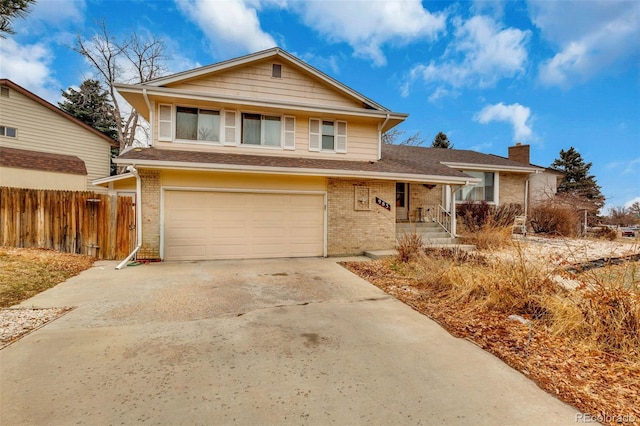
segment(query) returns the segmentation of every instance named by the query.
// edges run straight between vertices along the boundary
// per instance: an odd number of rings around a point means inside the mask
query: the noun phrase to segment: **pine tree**
[[[59,108],[113,139],[117,141],[117,123],[114,108],[110,101],[109,94],[105,91],[97,80],[88,79],[84,81],[77,90],[70,87],[67,91],[63,91],[62,96],[66,99],[59,103]]]
[[[36,0],[2,0],[0,3],[0,38],[6,38],[5,34],[13,34],[15,33],[12,26],[12,20],[15,18],[24,18],[30,11],[30,7]]]
[[[446,134],[442,132],[439,132],[435,137],[432,143],[432,147],[435,148],[442,148],[453,149],[453,145],[449,140]]]
[[[586,204],[591,212],[596,214],[605,205],[605,198],[601,192],[594,176],[589,174],[592,163],[585,163],[582,157],[572,146],[568,151],[560,150],[560,157],[553,162],[550,167],[564,174],[564,178],[558,188],[558,194],[570,197],[578,201],[582,204]]]

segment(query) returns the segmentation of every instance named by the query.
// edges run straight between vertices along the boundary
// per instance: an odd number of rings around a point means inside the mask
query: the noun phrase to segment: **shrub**
[[[401,262],[406,263],[416,259],[424,254],[424,243],[421,235],[414,232],[409,232],[401,235],[397,242],[398,257]]]
[[[615,229],[603,226],[604,227],[599,227],[595,230],[594,234],[596,238],[602,239],[606,239],[612,241],[616,240],[618,236],[618,231]]]
[[[556,204],[550,202],[533,207],[529,216],[529,221],[534,232],[543,234],[558,235],[566,237],[573,237],[577,236],[580,228],[580,219],[577,211],[569,207]]]

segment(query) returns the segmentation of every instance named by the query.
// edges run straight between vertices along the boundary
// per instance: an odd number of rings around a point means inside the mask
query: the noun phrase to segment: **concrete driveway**
[[[75,310],[0,351],[0,425],[134,424],[206,425],[217,424],[489,424],[575,424],[576,410],[536,387],[531,381],[469,342],[449,336],[440,326],[339,266],[334,259],[287,259],[273,260],[151,264],[114,271],[114,262],[103,262],[68,281],[25,302],[25,306],[49,307],[76,306]]]

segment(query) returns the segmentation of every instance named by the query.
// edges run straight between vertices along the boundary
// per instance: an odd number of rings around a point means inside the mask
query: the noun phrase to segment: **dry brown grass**
[[[52,250],[38,249],[27,249],[0,247],[0,308],[8,307],[21,302],[76,275],[92,266],[95,259],[87,256],[63,253]]]
[[[540,386],[583,411],[590,414],[633,415],[640,422],[640,327],[640,297],[638,277],[638,262],[626,262],[621,265],[612,265],[579,273],[569,273],[564,269],[573,261],[557,259],[557,266],[542,262],[532,262],[518,243],[514,243],[512,257],[497,256],[491,251],[483,251],[478,254],[465,254],[454,252],[427,253],[426,257],[402,264],[396,259],[347,265],[354,271],[389,293],[441,323],[454,335],[469,338],[535,380]],[[579,283],[575,290],[565,289],[554,280],[558,273]],[[519,315],[527,321],[527,325],[508,319],[512,315]]]

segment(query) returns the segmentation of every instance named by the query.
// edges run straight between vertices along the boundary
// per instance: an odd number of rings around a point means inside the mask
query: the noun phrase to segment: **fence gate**
[[[135,202],[133,197],[98,194],[91,192],[41,190],[0,187],[0,245],[5,246],[28,248],[46,248],[71,253],[91,255],[97,258],[111,260],[125,258],[135,247]]]

